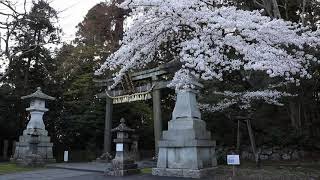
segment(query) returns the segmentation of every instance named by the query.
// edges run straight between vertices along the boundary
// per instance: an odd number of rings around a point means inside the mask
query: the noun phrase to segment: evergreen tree
[[[53,76],[56,66],[54,59],[52,57],[51,49],[44,45],[57,44],[59,41],[59,36],[60,30],[56,23],[57,23],[57,12],[46,2],[41,0],[39,1],[34,1],[31,9],[23,20],[16,22],[18,28],[15,29],[15,35],[13,40],[16,46],[12,47],[14,56],[8,68],[10,72],[0,88],[10,92],[9,99],[13,99],[14,103],[9,101],[8,104],[3,105],[2,108],[6,106],[11,107],[13,103],[14,105],[15,112],[9,111],[6,113],[15,115],[16,116],[11,118],[17,123],[16,128],[20,131],[19,135],[25,127],[27,116],[25,109],[26,105],[20,99],[20,97],[35,91],[35,88],[39,86],[43,88],[46,93],[50,90],[55,83]]]

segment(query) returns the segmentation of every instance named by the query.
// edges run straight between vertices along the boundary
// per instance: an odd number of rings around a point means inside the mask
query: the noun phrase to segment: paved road
[[[47,169],[43,170],[39,170],[28,172],[19,173],[4,175],[0,175],[0,180],[189,180],[185,178],[176,178],[162,177],[158,177],[150,175],[138,175],[123,177],[117,177],[105,176],[101,173],[87,172],[70,170],[62,169]]]
[[[85,175],[76,177],[73,177],[77,180],[195,180],[193,179],[179,178],[165,177],[161,177],[149,175],[138,175],[122,177],[117,177],[105,176],[101,174],[93,174],[89,175]],[[61,180],[73,180],[73,178],[64,178],[62,179],[58,179]]]
[[[90,172],[75,171],[60,169],[46,169],[44,170],[39,170],[27,172],[20,173],[16,173],[4,175],[0,175],[0,180],[58,180],[67,178],[72,179],[74,178],[72,177],[77,177],[86,175],[90,175],[94,173]]]

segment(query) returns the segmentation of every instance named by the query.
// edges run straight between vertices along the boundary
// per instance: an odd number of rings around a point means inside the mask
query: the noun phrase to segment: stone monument
[[[129,148],[132,141],[129,137],[129,133],[134,132],[134,130],[126,126],[124,118],[123,118],[119,121],[121,122],[119,126],[113,129],[112,128],[112,132],[116,132],[117,134],[117,138],[113,140],[116,144],[116,153],[115,157],[112,161],[112,166],[111,170],[106,172],[107,175],[116,176],[124,176],[139,173],[140,171],[141,170],[137,169],[137,164],[135,164],[134,160],[131,159],[130,154]]]
[[[201,178],[206,176],[215,171],[215,166],[217,165],[215,151],[216,142],[211,140],[211,133],[206,130],[206,123],[201,118],[201,116],[196,99],[196,91],[189,89],[187,90],[179,90],[177,93],[177,99],[172,116],[172,120],[168,122],[168,131],[164,131],[161,139],[159,142],[159,152],[157,164],[157,168],[152,168],[152,174],[159,176],[169,176],[182,177]]]
[[[15,152],[11,160],[13,162],[24,165],[29,165],[30,163],[34,165],[55,162],[53,155],[52,149],[53,145],[50,141],[50,137],[48,136],[48,132],[46,131],[44,122],[43,121],[43,114],[49,110],[45,106],[45,100],[55,100],[55,98],[47,95],[42,92],[40,87],[38,87],[36,92],[30,95],[20,98],[24,100],[26,99],[30,99],[30,107],[25,109],[30,112],[30,120],[28,123],[27,128],[23,131],[23,135],[19,137],[19,142],[16,142]]]

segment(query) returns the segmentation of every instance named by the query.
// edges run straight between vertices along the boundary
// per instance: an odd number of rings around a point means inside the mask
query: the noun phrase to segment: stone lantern
[[[45,130],[45,125],[43,121],[43,114],[49,110],[45,106],[47,100],[55,100],[55,98],[47,95],[42,92],[40,87],[38,87],[36,92],[32,94],[25,96],[21,97],[22,100],[30,100],[30,106],[26,109],[30,114],[30,120],[28,123],[27,128],[23,131],[23,135],[19,137],[19,142],[16,143],[15,153],[11,161],[15,162],[19,164],[24,164],[28,160],[30,156],[42,158],[44,162],[55,162],[52,151],[53,144],[50,142],[50,138],[46,129]]]
[[[107,175],[116,176],[124,176],[132,174],[135,174],[140,172],[135,163],[133,159],[131,159],[129,148],[132,141],[129,137],[129,133],[135,132],[134,131],[134,129],[132,129],[126,126],[124,118],[123,117],[120,121],[120,125],[112,130],[112,132],[116,132],[117,134],[117,138],[113,140],[116,144],[116,153],[115,157],[112,161],[112,166],[111,171],[107,172]]]

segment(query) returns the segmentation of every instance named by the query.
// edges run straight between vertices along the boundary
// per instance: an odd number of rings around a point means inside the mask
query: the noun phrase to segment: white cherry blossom
[[[235,71],[265,71],[271,78],[282,77],[287,81],[297,83],[300,78],[311,78],[309,70],[311,63],[318,62],[320,58],[309,49],[316,50],[320,47],[320,31],[311,31],[294,23],[261,15],[259,11],[250,11],[240,10],[235,7],[215,7],[212,0],[126,0],[120,7],[132,9],[131,17],[133,22],[126,32],[123,40],[120,49],[110,56],[95,74],[99,74],[106,70],[118,70],[114,78],[115,82],[114,87],[126,72],[144,67],[149,63],[158,60],[154,57],[164,52],[170,53],[175,60],[182,62],[183,66],[176,74],[170,86],[178,88],[190,88],[190,74],[205,80],[217,79],[223,82],[224,74]]]
[[[262,101],[272,105],[283,106],[283,105],[279,100],[284,97],[291,97],[295,95],[293,95],[288,93],[282,92],[275,90],[263,90],[261,91],[232,92],[228,91],[222,92],[213,92],[213,94],[225,97],[218,103],[213,105],[207,104],[199,104],[200,109],[211,112],[222,111],[234,105],[235,105],[241,109],[246,109],[250,108],[253,102],[256,101]]]

